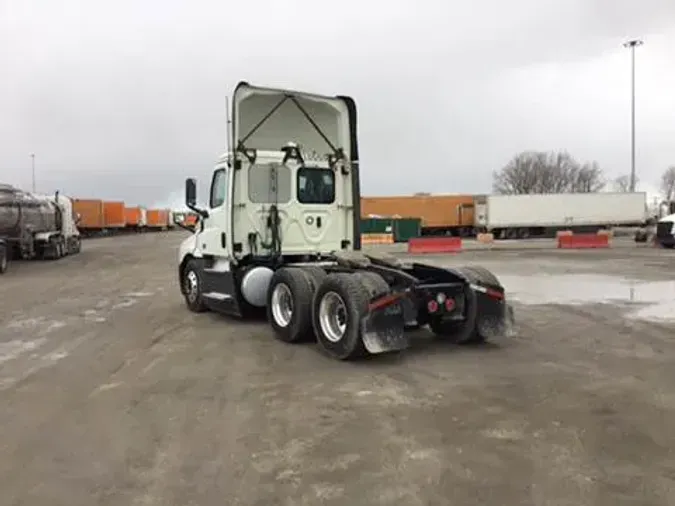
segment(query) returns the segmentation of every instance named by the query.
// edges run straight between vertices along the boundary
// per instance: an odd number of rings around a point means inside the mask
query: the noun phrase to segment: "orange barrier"
[[[480,233],[478,234],[477,234],[476,238],[479,243],[486,244],[492,244],[494,241],[494,235],[491,233]]]
[[[609,236],[604,234],[574,234],[570,235],[558,236],[558,248],[567,249],[580,249],[603,248],[608,248],[610,244]]]
[[[408,241],[408,253],[414,254],[433,253],[454,253],[462,251],[462,239],[459,237],[423,237],[413,238]]]
[[[393,234],[369,233],[365,234],[361,234],[361,243],[364,245],[389,244],[394,244],[394,239]]]

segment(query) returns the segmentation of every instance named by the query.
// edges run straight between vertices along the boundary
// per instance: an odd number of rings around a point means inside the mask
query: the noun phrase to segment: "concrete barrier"
[[[574,234],[570,235],[558,236],[558,248],[565,249],[585,249],[608,248],[610,247],[610,239],[608,235],[600,234]]]
[[[477,242],[478,242],[482,244],[492,244],[494,241],[494,235],[491,233],[480,233],[476,235]]]
[[[462,251],[462,239],[459,237],[444,236],[442,237],[422,237],[410,239],[408,242],[408,253],[413,254],[436,253],[454,253]]]

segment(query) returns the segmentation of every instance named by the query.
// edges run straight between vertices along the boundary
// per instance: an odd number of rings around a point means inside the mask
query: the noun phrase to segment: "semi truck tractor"
[[[428,325],[437,336],[460,343],[480,341],[508,333],[513,316],[502,285],[492,273],[479,266],[447,269],[424,263],[405,263],[389,257],[362,253],[360,245],[360,186],[356,104],[352,98],[259,87],[241,81],[232,94],[232,116],[228,151],[217,161],[212,177],[208,208],[197,207],[196,180],[187,178],[185,188],[186,206],[200,216],[195,231],[179,245],[177,273],[186,306],[192,312],[212,311],[243,318],[265,315],[277,339],[287,343],[314,341],[331,357],[341,360],[407,348],[407,329]]]
[[[0,185],[0,238],[4,240],[7,257],[30,259],[34,258],[57,259],[69,254],[78,253],[81,248],[80,235],[77,228],[71,200],[57,193],[53,195],[36,195],[24,192],[9,185]]]
[[[675,214],[671,214],[666,216],[665,216],[659,220],[656,225],[656,235],[655,239],[658,244],[663,247],[672,249],[675,248]]]

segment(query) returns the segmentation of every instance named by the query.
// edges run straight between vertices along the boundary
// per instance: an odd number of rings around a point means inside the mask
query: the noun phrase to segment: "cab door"
[[[211,185],[209,203],[209,216],[203,220],[203,229],[199,234],[199,241],[203,254],[221,258],[230,258],[230,253],[227,244],[227,237],[230,213],[229,210],[228,193],[229,185],[229,171],[227,167],[221,167],[216,170],[213,175]]]

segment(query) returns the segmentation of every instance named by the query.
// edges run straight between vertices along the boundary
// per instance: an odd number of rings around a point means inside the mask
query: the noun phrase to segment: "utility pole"
[[[32,192],[35,193],[36,191],[35,167],[35,155],[33,152],[30,156],[31,158],[32,178]]]
[[[631,52],[631,168],[630,191],[635,193],[636,179],[636,160],[635,137],[635,48],[643,44],[643,41],[639,39],[634,39],[624,43],[624,47],[629,48]]]

